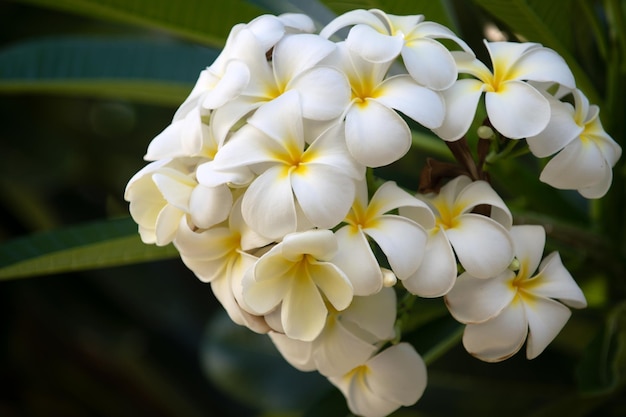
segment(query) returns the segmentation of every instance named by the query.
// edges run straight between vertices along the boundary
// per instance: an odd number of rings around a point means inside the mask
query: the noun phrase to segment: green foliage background
[[[276,353],[266,338],[229,324],[206,284],[201,283],[179,262],[173,249],[142,245],[122,197],[126,181],[145,164],[141,158],[149,141],[167,125],[201,70],[215,58],[233,24],[248,21],[261,13],[306,12],[322,24],[338,13],[355,8],[379,8],[394,14],[422,14],[455,30],[484,59],[483,24],[493,21],[507,33],[554,48],[567,60],[585,94],[600,107],[604,128],[624,147],[626,131],[626,1],[622,0],[441,0],[322,0],[233,0],[218,2],[198,0],[0,0],[0,338],[0,416],[318,416],[341,417],[349,415],[343,399],[321,376],[293,371]],[[585,292],[591,307],[575,312],[563,332],[539,358],[528,362],[521,353],[501,364],[485,364],[469,356],[458,344],[461,327],[448,317],[441,300],[419,300],[407,337],[429,361],[429,386],[416,406],[396,412],[395,417],[422,416],[626,416],[626,267],[625,158],[614,169],[614,186],[604,199],[587,203],[575,193],[559,192],[537,182],[541,161],[524,159],[504,161],[491,168],[494,185],[510,205],[517,223],[542,223],[549,233],[548,250],[559,250],[565,263]],[[375,173],[415,190],[424,157],[450,158],[446,148],[423,132],[415,132],[415,149],[399,162]]]

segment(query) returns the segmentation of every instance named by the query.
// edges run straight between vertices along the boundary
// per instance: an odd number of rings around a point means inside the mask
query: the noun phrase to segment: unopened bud
[[[481,139],[494,139],[495,137],[494,131],[491,127],[482,125],[484,126],[480,126],[477,130],[478,137]]]
[[[519,270],[521,266],[520,261],[516,258],[514,258],[510,265],[509,264],[508,269],[513,271],[517,271]]]
[[[397,279],[395,275],[391,270],[384,268],[381,267],[381,271],[383,275],[383,286],[386,287],[392,287],[397,283]]]

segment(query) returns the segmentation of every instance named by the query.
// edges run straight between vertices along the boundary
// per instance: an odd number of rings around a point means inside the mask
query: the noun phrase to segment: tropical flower
[[[419,84],[435,90],[443,90],[451,86],[457,78],[457,70],[449,51],[434,39],[447,39],[453,41],[467,52],[471,53],[470,48],[449,29],[437,23],[424,21],[424,15],[400,16],[388,14],[378,9],[365,10],[361,9],[345,13],[333,20],[320,32],[320,36],[328,38],[341,29],[347,26],[354,25],[345,41],[349,48],[357,53],[364,59],[373,63],[384,63],[392,61],[400,55],[411,77]]]
[[[463,343],[468,352],[482,360],[489,362],[503,361],[520,350],[525,341],[527,341],[526,354],[529,360],[537,357],[556,336],[570,317],[571,312],[565,305],[575,308],[582,308],[587,305],[584,295],[562,263],[558,252],[553,252],[540,263],[545,243],[545,230],[540,226],[525,225],[513,227],[510,232],[514,242],[516,256],[520,266],[516,272],[508,269],[503,272],[488,279],[474,277],[471,273],[467,272],[460,275],[453,289],[444,298],[451,314],[459,321],[467,324],[463,336]]]
[[[572,91],[575,105],[560,101],[554,97],[548,96],[551,107],[552,116],[546,129],[537,135],[526,138],[530,149],[536,157],[544,157],[557,153],[544,168],[540,176],[540,180],[556,188],[563,189],[574,189],[587,198],[600,198],[607,192],[612,182],[612,167],[616,164],[622,153],[621,147],[604,131],[599,116],[599,108],[595,105],[590,105],[588,100],[579,89]]]
[[[325,326],[321,333],[311,342],[292,339],[283,334],[274,331],[269,333],[272,340],[285,359],[296,368],[303,371],[318,370],[322,375],[329,376],[343,375],[368,360],[378,349],[381,342],[392,339],[395,334],[394,326],[396,315],[396,298],[395,291],[391,288],[384,288],[377,293],[366,297],[354,297],[349,307],[342,311],[338,311],[329,305],[329,312]]]
[[[347,147],[356,160],[367,166],[374,167],[387,165],[401,158],[411,147],[411,132],[406,122],[395,110],[399,111],[428,128],[439,127],[444,117],[444,104],[440,94],[418,84],[409,75],[401,74],[385,78],[393,61],[372,63],[362,58],[343,43],[337,43],[337,51],[324,62],[340,68],[349,81],[352,94],[350,105],[346,105],[345,118],[345,133]]]
[[[248,272],[242,282],[244,307],[254,315],[266,315],[279,308],[282,328],[287,337],[307,341],[313,341],[324,328],[328,313],[327,303],[340,312],[350,305],[353,297],[352,285],[343,272],[336,266],[329,262],[337,250],[337,241],[332,231],[315,229],[286,235],[283,240],[264,254]]]
[[[462,51],[452,51],[459,73],[471,75],[476,78],[461,78],[450,88],[443,92],[446,105],[446,116],[441,127],[432,130],[444,140],[453,141],[459,139],[467,132],[474,118],[480,97],[485,93],[485,104],[488,117],[493,127],[504,136],[513,139],[518,139],[539,134],[547,125],[550,119],[550,106],[548,100],[533,86],[526,81],[548,82],[557,83],[568,88],[575,88],[575,82],[571,71],[562,57],[552,50],[535,43],[493,42],[484,41],[492,61],[492,71],[473,55]]]
[[[361,181],[353,206],[345,219],[346,224],[335,233],[339,243],[339,250],[333,260],[347,275],[353,284],[355,295],[367,295],[379,292],[383,285],[383,273],[368,241],[368,237],[374,240],[386,256],[393,272],[399,279],[405,279],[414,273],[420,265],[427,238],[426,228],[431,229],[435,223],[433,213],[425,203],[404,191],[393,182],[386,182],[378,188],[368,205],[367,188],[365,181]],[[409,208],[413,211],[413,218],[419,219],[421,224],[404,216],[388,213],[400,207]]]
[[[513,259],[513,246],[508,231],[513,221],[510,212],[504,203],[487,182],[483,181],[472,182],[467,176],[459,176],[442,187],[438,195],[419,195],[431,208],[435,214],[436,224],[429,230],[429,237],[422,263],[415,273],[403,280],[403,284],[410,292],[423,297],[436,297],[445,294],[454,284],[457,273],[455,254],[463,268],[474,276],[482,278],[489,278],[507,268]],[[490,216],[475,213],[474,209],[488,206]]]
[[[364,168],[356,163],[347,151],[339,124],[332,127],[306,147],[307,138],[303,126],[299,96],[297,92],[292,91],[260,108],[248,121],[218,152],[213,162],[215,170],[229,170],[247,166],[258,176],[249,186],[244,195],[242,206],[244,220],[256,231],[267,237],[279,239],[286,234],[299,230],[298,223],[325,228],[334,227],[344,218],[351,206],[355,193],[355,180],[363,176]],[[203,182],[202,172],[198,181]]]
[[[425,364],[421,357],[409,343],[399,343],[384,350],[364,363],[342,376],[334,376],[328,378],[346,397],[350,410],[357,415],[367,417],[385,417],[400,407],[413,405],[422,395],[427,383],[427,372]]]

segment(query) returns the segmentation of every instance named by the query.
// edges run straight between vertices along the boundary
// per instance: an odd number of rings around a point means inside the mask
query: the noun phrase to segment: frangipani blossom
[[[520,265],[518,272],[507,270],[489,279],[479,279],[466,272],[459,277],[453,289],[446,295],[445,300],[451,314],[459,321],[467,324],[463,337],[463,343],[468,352],[482,360],[489,362],[501,361],[515,354],[527,340],[526,354],[528,359],[536,358],[556,336],[570,317],[571,312],[565,305],[575,308],[582,308],[587,305],[584,295],[562,263],[558,253],[554,252],[541,261],[545,240],[545,232],[541,226],[514,226],[510,232],[515,244],[515,253]]]
[[[444,117],[444,103],[440,94],[420,85],[407,75],[397,75],[385,79],[392,62],[373,63],[365,60],[351,50],[343,43],[339,43],[334,54],[326,61],[341,69],[349,81],[352,94],[351,102],[345,113],[345,132],[347,148],[357,161],[367,166],[376,167],[387,165],[401,158],[411,147],[411,132],[406,122],[396,111],[400,111],[417,122],[429,128],[439,127]]]
[[[447,49],[434,39],[446,39],[451,40],[463,48],[466,52],[471,53],[470,49],[465,42],[456,36],[451,30],[437,23],[424,21],[424,15],[400,16],[388,14],[378,9],[365,10],[360,9],[345,13],[332,21],[320,32],[320,36],[328,38],[340,29],[351,25],[355,25],[350,31],[346,40],[347,46],[366,60],[375,63],[384,63],[392,61],[401,55],[408,72],[415,81],[426,87],[437,90],[443,90],[451,86],[457,78],[457,70],[453,59]]]
[[[244,195],[242,209],[244,219],[255,231],[270,238],[279,239],[286,234],[299,230],[298,225],[303,215],[308,223],[321,228],[333,228],[345,217],[354,199],[356,179],[363,176],[364,168],[355,162],[346,149],[340,124],[332,127],[306,147],[307,139],[303,126],[299,93],[291,91],[259,109],[248,121],[217,153],[213,163],[216,171],[248,167],[259,176],[249,185]]]
[[[285,359],[293,366],[304,371],[318,370],[324,376],[341,376],[365,362],[378,350],[381,342],[391,340],[395,334],[394,326],[396,315],[396,298],[395,291],[391,288],[384,288],[377,293],[366,297],[354,297],[349,307],[342,311],[337,311],[329,305],[329,312],[325,327],[315,340],[308,342],[292,339],[283,334],[275,332],[268,333],[272,340]]]
[[[333,260],[347,275],[353,284],[355,295],[369,295],[380,291],[383,285],[383,273],[368,241],[368,237],[375,241],[386,256],[393,272],[401,280],[413,274],[420,265],[427,238],[427,234],[424,228],[431,229],[435,223],[433,213],[425,203],[407,193],[393,182],[386,182],[378,188],[368,205],[367,187],[364,181],[359,186],[357,195],[349,213],[344,220],[347,224],[336,232],[340,249]],[[403,216],[388,213],[400,207],[409,208],[413,211],[413,218],[419,219],[420,223]]]
[[[422,263],[413,275],[403,280],[403,284],[410,292],[423,297],[434,297],[446,294],[454,284],[457,272],[455,254],[463,268],[474,276],[481,278],[489,278],[501,272],[508,267],[513,259],[513,244],[508,231],[512,224],[512,215],[504,203],[487,182],[483,181],[472,182],[467,176],[459,176],[442,187],[439,194],[419,196],[433,209],[437,223],[429,232],[429,239]],[[472,212],[480,206],[490,206],[490,217]]]
[[[315,229],[286,235],[283,240],[262,256],[248,272],[242,281],[244,306],[254,315],[266,315],[279,308],[281,323],[285,336],[305,341],[313,341],[324,328],[328,312],[327,302],[340,312],[349,306],[353,297],[352,285],[343,272],[336,266],[328,261],[332,258],[337,250],[337,241],[332,231]]]
[[[493,42],[484,41],[492,61],[492,71],[471,54],[459,51],[452,52],[457,64],[459,73],[472,75],[477,79],[467,78],[459,79],[453,86],[443,92],[446,104],[446,116],[441,127],[432,130],[444,140],[453,141],[459,139],[467,132],[474,118],[479,100],[484,91],[487,115],[493,127],[504,136],[513,139],[518,139],[539,134],[547,125],[550,119],[550,106],[548,100],[534,87],[526,81],[548,82],[557,83],[568,88],[575,88],[575,82],[571,71],[562,57],[552,50],[535,43]]]
[[[195,170],[198,164],[204,162],[204,158],[176,158],[158,160],[147,165],[133,176],[127,185],[124,197],[130,204],[130,213],[139,226],[139,233],[144,243],[154,243],[160,246],[166,245],[174,239],[181,220],[187,214],[191,223],[202,228],[208,228],[223,221],[228,217],[233,202],[232,193],[226,185],[214,187],[206,187],[199,184],[195,178]]]
[[[252,111],[290,91],[299,91],[302,104],[302,116],[309,119],[326,121],[336,118],[344,112],[349,102],[350,92],[346,77],[338,70],[329,66],[317,65],[336,49],[335,44],[316,35],[310,34],[295,34],[283,37],[273,48],[271,61],[266,56],[266,52],[259,46],[249,50],[244,60],[246,65],[254,75],[246,87],[237,98],[216,109],[212,122],[212,127],[218,142],[222,143],[233,126]],[[255,40],[253,36],[249,41],[253,44]]]
[[[599,108],[595,105],[590,105],[588,100],[579,89],[572,91],[575,106],[565,102],[560,101],[553,97],[549,97],[552,115],[550,122],[545,130],[537,135],[527,138],[528,145],[534,156],[545,157],[558,152],[545,166],[540,176],[540,180],[556,188],[563,189],[574,189],[587,198],[600,198],[607,192],[612,182],[612,167],[616,164],[622,153],[621,147],[604,131],[599,116]]]
[[[366,417],[383,417],[387,416],[400,407],[413,405],[422,395],[427,385],[427,372],[425,363],[421,357],[409,343],[399,343],[384,350],[361,365],[355,368],[343,376],[338,377],[334,376],[328,378],[346,397],[350,410],[356,415]]]

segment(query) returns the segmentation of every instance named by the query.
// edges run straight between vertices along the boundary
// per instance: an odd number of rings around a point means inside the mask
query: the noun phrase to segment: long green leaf
[[[177,256],[177,251],[172,246],[160,247],[144,244],[139,237],[136,224],[129,218],[124,218],[87,224],[54,231],[31,235],[13,240],[0,245],[0,280],[98,268],[124,265],[171,258]]]
[[[213,49],[177,43],[134,39],[96,37],[92,38],[56,37],[22,42],[0,51],[0,92],[11,93],[34,92],[55,92],[65,94],[83,94],[140,100],[155,103],[178,105],[185,98],[201,70],[212,63],[219,51]]]
[[[50,8],[71,12],[100,20],[108,20],[164,30],[190,40],[217,47],[222,47],[232,26],[238,23],[247,22],[265,11],[244,0],[213,1],[201,0],[47,0],[18,0],[23,3],[29,3]]]
[[[533,0],[474,0],[475,3],[484,9],[492,16],[506,25],[517,34],[521,35],[531,41],[540,43],[556,51],[566,60],[576,79],[578,87],[583,90],[592,102],[602,106],[601,99],[589,77],[578,63],[573,53],[573,34],[574,20],[571,14],[573,0],[559,1]]]

